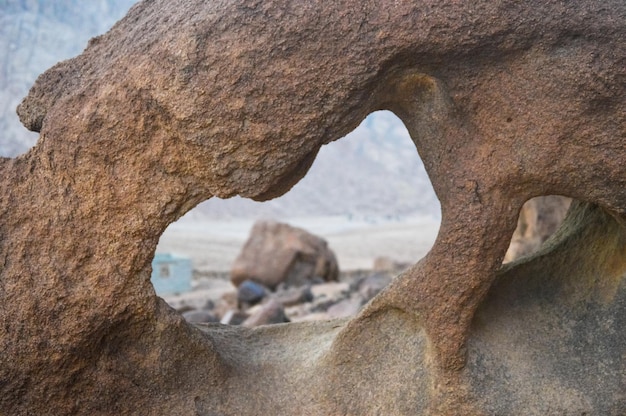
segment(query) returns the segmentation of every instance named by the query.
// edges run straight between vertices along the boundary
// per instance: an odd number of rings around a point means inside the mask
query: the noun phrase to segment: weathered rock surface
[[[248,280],[255,281],[271,289],[275,289],[280,283],[289,286],[301,286],[312,282],[316,279],[327,281],[337,280],[339,272],[337,261],[335,255],[329,248],[325,240],[302,229],[274,221],[257,221],[251,231],[250,236],[233,265],[231,272],[231,281],[237,286]]]
[[[405,129],[392,114],[380,112],[373,115],[343,140],[322,148],[313,166],[299,186],[277,201],[273,200],[263,204],[241,198],[221,199],[213,198],[197,206],[191,216],[204,219],[269,217],[337,215],[353,214],[376,216],[413,214],[417,212],[426,216],[439,214],[439,204],[423,166]],[[136,0],[92,0],[88,2],[77,0],[29,1],[5,0],[0,3],[0,109],[0,129],[3,133],[0,142],[0,156],[16,156],[25,152],[36,143],[38,135],[23,128],[15,112],[16,107],[26,94],[39,74],[56,63],[80,53],[86,46],[89,38],[105,31],[124,15]]]
[[[384,5],[372,1],[290,2],[155,0],[138,3],[109,33],[93,40],[82,55],[54,66],[40,77],[18,111],[25,126],[40,133],[39,143],[25,155],[0,162],[0,413],[15,415],[124,414],[202,415],[305,414],[479,415],[624,414],[626,409],[626,324],[626,102],[626,5],[623,1],[517,2],[398,1]],[[217,324],[191,325],[156,296],[150,283],[150,261],[164,228],[203,199],[236,195],[262,200],[284,193],[305,174],[320,146],[345,135],[369,112],[389,108],[405,122],[442,204],[442,227],[431,253],[399,276],[352,319],[244,328]],[[554,239],[529,258],[501,267],[522,203],[537,195],[567,195],[577,200]]]

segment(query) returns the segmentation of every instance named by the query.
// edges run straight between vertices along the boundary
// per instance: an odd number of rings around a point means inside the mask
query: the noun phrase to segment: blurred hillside
[[[15,112],[15,108],[26,94],[39,74],[59,61],[79,54],[84,48],[90,38],[106,31],[125,14],[136,0],[0,0],[0,155],[13,156],[23,153],[36,142],[38,135],[28,131],[22,126]]]
[[[328,215],[343,215],[350,217],[385,216],[391,218],[414,214],[439,217],[439,205],[418,155],[402,123],[390,112],[379,112],[371,115],[352,133],[340,140],[323,147],[308,175],[285,196],[266,203],[259,203],[239,198],[225,200],[213,199],[202,204],[187,215],[188,219],[207,219],[269,217],[277,218]],[[74,0],[0,0],[0,96],[0,156],[14,156],[24,153],[37,141],[37,135],[27,131],[19,122],[14,110],[39,74],[59,61],[79,54],[86,45],[89,38],[104,32],[125,13],[136,0],[92,0],[85,2]]]

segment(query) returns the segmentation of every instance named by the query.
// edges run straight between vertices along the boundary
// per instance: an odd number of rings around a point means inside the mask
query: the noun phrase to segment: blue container
[[[156,253],[152,263],[152,268],[151,281],[156,291],[157,295],[167,295],[183,293],[187,292],[191,290],[192,271],[192,261],[188,258],[167,253]]]

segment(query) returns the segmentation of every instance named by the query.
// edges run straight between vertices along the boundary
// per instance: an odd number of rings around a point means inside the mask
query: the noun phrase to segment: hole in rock
[[[201,204],[167,229],[161,237],[153,265],[153,283],[158,294],[190,321],[197,322],[212,320],[236,324],[273,307],[280,322],[280,311],[291,321],[352,315],[404,268],[422,258],[432,246],[438,231],[441,216],[439,202],[408,132],[400,120],[390,111],[371,113],[351,134],[322,147],[308,174],[286,194],[271,201],[257,202],[237,197],[225,200],[215,198]],[[307,243],[297,231],[272,226],[265,230],[263,244],[247,250],[246,259],[234,265],[237,257],[244,258],[242,250],[256,220],[270,220],[300,228],[325,240],[335,256],[339,270],[338,281],[326,282],[332,278],[333,259],[314,243]],[[248,278],[257,280],[274,279],[263,288],[239,281]],[[157,272],[168,269],[167,277],[159,277]],[[239,290],[230,282],[238,279]],[[186,274],[177,276],[178,267]]]
[[[549,196],[541,196],[528,200],[521,209],[516,229],[512,237],[511,242],[504,259],[504,263],[510,262],[522,257],[529,255],[538,250],[541,245],[557,230],[565,217],[571,203],[571,199],[566,197],[551,195]]]

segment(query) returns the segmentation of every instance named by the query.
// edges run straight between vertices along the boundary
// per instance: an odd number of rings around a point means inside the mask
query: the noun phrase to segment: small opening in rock
[[[571,202],[571,198],[551,195],[553,196],[542,196],[531,199],[525,203],[520,212],[517,227],[512,237],[511,243],[504,258],[504,263],[510,262],[531,254],[539,249],[539,248],[558,228],[564,219]]]
[[[280,318],[279,308],[289,321],[328,318],[352,315],[404,268],[416,262],[430,250],[438,231],[441,216],[439,202],[408,132],[400,120],[391,112],[381,111],[369,115],[359,127],[345,137],[322,147],[309,173],[284,196],[262,203],[236,197],[226,200],[214,198],[201,204],[164,232],[157,249],[157,256],[166,254],[189,259],[193,266],[189,278],[192,290],[182,293],[158,293],[189,320],[195,322],[211,320],[240,325],[264,307]],[[239,266],[237,277],[233,275],[233,264],[240,254],[255,222],[261,219],[288,224],[322,238],[336,257],[340,273],[337,281],[327,282],[333,262],[316,254],[320,249],[306,236],[302,242],[298,231],[286,231],[288,243],[269,241],[270,251],[257,253],[255,262],[260,268],[264,262],[284,262],[284,276],[275,277],[280,283],[267,282],[259,287],[261,272],[244,274],[240,269],[251,266]],[[293,251],[293,256],[278,253],[280,247]],[[172,270],[169,281],[177,277]]]
[[[506,120],[507,124],[508,123],[512,122],[512,118],[510,117],[509,116]]]

